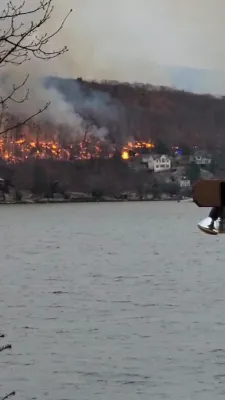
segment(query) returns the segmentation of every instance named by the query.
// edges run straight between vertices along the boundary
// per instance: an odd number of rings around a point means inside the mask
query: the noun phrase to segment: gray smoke
[[[122,81],[149,83],[157,85],[174,85],[174,79],[173,68],[189,68],[188,75],[184,71],[183,78],[183,87],[188,79],[192,82],[191,88],[195,91],[218,93],[225,93],[225,46],[223,46],[225,5],[224,0],[119,0],[67,0],[66,4],[68,8],[73,6],[74,12],[59,39],[62,43],[67,42],[70,48],[63,73],[68,76],[78,75],[88,79],[110,79]],[[56,9],[51,23],[59,22],[65,6],[61,0],[55,0]],[[196,80],[192,77],[192,70],[202,71]]]
[[[108,93],[105,93],[101,91],[93,90],[87,87],[83,82],[79,80],[67,79],[60,79],[56,77],[52,77],[45,80],[47,88],[53,88],[57,89],[60,94],[63,95],[63,99],[78,113],[85,119],[89,119],[99,125],[107,125],[115,122],[118,118],[118,112],[122,105],[111,97]]]
[[[0,79],[0,98],[4,99],[8,97],[11,92],[13,94],[4,105],[4,111],[24,119],[34,114],[40,109],[45,107],[46,102],[51,103],[46,110],[34,118],[35,122],[46,121],[58,125],[68,126],[73,133],[74,137],[78,137],[83,136],[84,131],[99,138],[103,139],[108,135],[107,125],[118,120],[117,105],[112,103],[110,96],[95,92],[91,92],[87,95],[81,89],[80,85],[74,81],[67,88],[69,92],[65,94],[52,85],[45,85],[46,77],[50,76],[54,73],[59,76],[64,75],[67,68],[68,53],[50,61],[45,61],[39,60],[33,57],[28,61],[18,66],[8,63],[2,66]],[[40,35],[46,32],[54,32],[58,27],[63,18],[66,14],[68,10],[64,10],[58,25],[55,25],[54,19],[46,24],[36,33]],[[54,39],[47,44],[47,50],[58,50],[66,44]],[[32,0],[25,4],[25,10],[36,7],[40,2],[37,0]],[[13,93],[14,88],[19,86],[29,74],[29,78],[25,84]],[[30,23],[28,15],[24,20],[24,30]],[[3,28],[1,24],[0,29],[8,29],[7,22],[11,20],[5,20]],[[21,0],[14,0],[14,4],[21,4]],[[40,11],[36,17],[40,19]],[[0,5],[0,11],[4,8]]]
[[[85,95],[78,85],[70,90],[71,101],[53,87],[45,87],[43,83],[47,76],[93,79],[98,80],[107,79],[120,81],[149,83],[157,85],[173,85],[173,67],[204,70],[192,90],[220,94],[225,93],[225,48],[222,41],[224,30],[223,17],[225,13],[225,0],[191,0],[187,1],[181,0],[69,0],[53,0],[55,8],[51,19],[39,29],[39,34],[55,31],[70,8],[74,8],[62,31],[48,43],[48,49],[58,49],[68,44],[69,52],[56,59],[46,62],[32,58],[29,62],[18,67],[7,65],[0,70],[8,76],[1,85],[0,94],[7,96],[14,84],[19,84],[29,72],[30,76],[28,82],[16,95],[17,99],[21,98],[29,87],[29,100],[21,104],[8,101],[9,111],[18,114],[31,114],[43,107],[46,101],[52,102],[47,111],[40,116],[44,118],[48,118],[56,123],[63,123],[74,127],[74,132],[82,131],[88,112],[93,123],[93,132],[107,124],[117,120],[119,107],[103,94],[95,93]],[[28,9],[38,4],[40,0],[28,0],[25,5]],[[1,0],[0,12],[7,1]],[[29,16],[23,20],[25,26],[29,21]],[[13,0],[14,5],[22,2],[20,0]],[[96,133],[101,135],[104,129]]]

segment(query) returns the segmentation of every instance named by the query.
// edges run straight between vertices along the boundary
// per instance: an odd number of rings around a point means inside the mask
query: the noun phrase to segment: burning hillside
[[[146,85],[132,85],[115,82],[86,82],[79,79],[65,79],[51,78],[46,85],[49,96],[54,91],[53,101],[45,114],[41,114],[38,121],[39,129],[31,125],[6,133],[5,137],[0,136],[0,157],[11,163],[25,160],[30,157],[49,158],[68,160],[79,159],[88,159],[94,157],[111,157],[115,152],[122,151],[122,158],[126,160],[136,155],[154,148],[152,141],[156,142],[161,139],[170,149],[176,143],[184,145],[194,145],[212,151],[225,146],[224,132],[225,126],[225,99],[214,98],[210,96],[197,95],[180,91],[150,87]],[[130,136],[135,141],[129,141]]]
[[[0,137],[0,158],[10,163],[18,163],[32,158],[45,159],[52,159],[68,161],[89,159],[94,158],[110,158],[118,151],[118,147],[107,137],[97,137],[87,132],[83,133],[83,137],[74,137],[68,131],[65,135],[65,126],[62,133],[59,127],[47,127],[43,125],[43,131],[41,127],[33,127],[25,126],[18,132],[10,132]],[[137,156],[142,152],[147,152],[155,147],[152,142],[137,141],[129,141],[120,147],[121,157],[126,160],[133,156]]]
[[[9,138],[0,138],[0,158],[3,159],[9,163],[16,163],[24,161],[31,158],[48,159],[48,158],[61,160],[72,161],[78,159],[85,159],[105,157],[111,157],[113,154],[113,150],[110,145],[106,150],[105,142],[92,137],[88,138],[84,141],[75,141],[66,143],[56,139],[35,139],[32,137],[24,137],[19,139]]]
[[[125,145],[123,146],[122,150],[121,155],[124,160],[127,160],[132,157],[139,156],[141,152],[142,153],[146,153],[155,148],[155,146],[153,142],[149,141],[150,142],[140,141],[130,141]]]

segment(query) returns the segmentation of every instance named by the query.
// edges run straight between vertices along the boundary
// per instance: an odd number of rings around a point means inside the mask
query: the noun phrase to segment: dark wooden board
[[[225,182],[220,180],[215,180],[211,179],[213,180],[200,180],[194,185],[193,190],[193,200],[196,204],[197,206],[202,207],[210,207],[217,206],[215,207],[225,206]]]

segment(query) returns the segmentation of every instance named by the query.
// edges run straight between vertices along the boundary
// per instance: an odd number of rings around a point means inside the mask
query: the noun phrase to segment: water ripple
[[[6,393],[17,389],[17,400],[40,399],[69,400],[130,399],[208,400],[224,398],[225,382],[224,306],[225,302],[225,255],[223,238],[208,238],[196,230],[196,223],[206,212],[189,203],[136,203],[132,204],[81,204],[58,206],[41,206],[0,208],[1,220],[1,282],[0,307],[1,329],[7,336],[1,343],[13,343],[13,350],[1,352],[1,367],[0,392]]]

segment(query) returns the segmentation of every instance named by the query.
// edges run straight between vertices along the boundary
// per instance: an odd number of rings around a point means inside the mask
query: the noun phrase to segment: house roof
[[[171,158],[170,157],[166,155],[152,154],[147,155],[147,154],[142,157],[143,158],[156,160],[160,160],[162,158],[160,157],[165,157],[168,161],[168,159],[170,160]]]
[[[193,157],[201,157],[208,158],[212,158],[212,155],[207,152],[204,150],[198,150],[196,151],[195,151],[193,155],[195,156]]]

